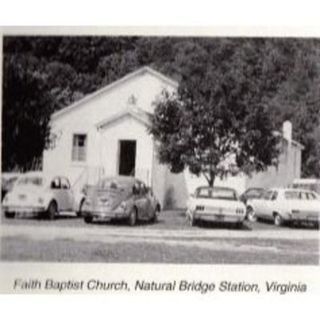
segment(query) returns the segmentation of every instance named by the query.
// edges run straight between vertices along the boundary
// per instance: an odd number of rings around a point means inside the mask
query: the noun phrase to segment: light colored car
[[[126,219],[129,225],[132,226],[136,224],[137,220],[156,221],[161,209],[160,205],[153,193],[151,189],[147,187],[143,182],[133,177],[121,176],[114,177],[107,177],[100,181],[96,186],[88,187],[86,191],[86,199],[83,206],[84,221],[87,223],[91,223],[94,219],[112,220],[113,219]]]
[[[310,222],[314,224],[318,224],[320,215],[320,200],[318,195],[312,191],[300,189],[279,188],[267,190],[262,198],[249,200],[247,203],[247,214],[249,220],[254,221],[259,218],[264,219],[272,220],[276,226],[280,226],[286,223]]]
[[[209,187],[206,186],[202,187],[198,187],[195,192],[190,198],[188,202],[186,214],[187,218],[193,227],[199,220],[225,223],[231,223],[235,224],[239,227],[241,227],[245,218],[245,206],[239,199],[236,191],[230,188],[216,187]]]
[[[61,211],[74,211],[79,214],[81,211],[81,207],[84,201],[84,194],[75,194],[71,187],[68,179],[63,176],[58,176],[47,175],[41,172],[28,172],[19,177],[11,191],[7,193],[2,202],[2,208],[7,218],[13,218],[15,215],[26,214],[38,215],[45,214],[47,218],[52,219],[58,216]]]

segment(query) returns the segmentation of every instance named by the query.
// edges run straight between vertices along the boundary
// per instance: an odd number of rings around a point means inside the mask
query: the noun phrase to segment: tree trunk
[[[210,173],[210,177],[208,182],[210,187],[213,187],[214,186],[215,176],[214,172],[211,171]]]

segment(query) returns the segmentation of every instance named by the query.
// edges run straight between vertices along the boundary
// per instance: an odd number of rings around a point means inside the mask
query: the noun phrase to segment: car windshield
[[[232,189],[224,188],[211,188],[207,187],[209,188],[201,188],[197,189],[196,194],[196,198],[214,199],[229,200],[236,200],[238,199],[236,191]]]
[[[106,179],[99,182],[98,186],[99,189],[114,191],[115,192],[122,192],[129,189],[130,187],[130,183],[129,185],[128,181],[124,181],[113,179]]]
[[[300,194],[300,192],[298,191],[286,191],[284,195],[285,197],[285,199],[290,200],[299,200],[301,199]]]
[[[17,184],[21,186],[22,185],[27,185],[42,186],[44,182],[42,177],[38,176],[24,176],[26,177],[21,177],[17,182]]]

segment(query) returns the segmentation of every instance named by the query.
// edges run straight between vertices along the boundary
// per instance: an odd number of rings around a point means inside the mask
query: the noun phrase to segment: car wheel
[[[13,212],[5,212],[5,217],[9,219],[13,219],[15,217],[15,213]]]
[[[243,224],[242,220],[241,222],[237,222],[235,226],[236,226],[237,229],[242,229],[243,225]]]
[[[89,223],[88,224],[93,222],[93,217],[91,216],[88,216],[84,217],[84,219],[85,223]]]
[[[248,207],[247,208],[246,216],[248,220],[252,222],[256,222],[257,220],[257,219],[254,209],[250,206]]]
[[[47,218],[50,220],[54,220],[56,217],[58,213],[58,207],[56,202],[55,201],[51,201],[48,207],[47,212]]]
[[[278,226],[282,226],[284,223],[283,219],[279,214],[275,214],[274,217],[274,225]]]
[[[158,206],[157,205],[154,211],[153,215],[151,219],[151,222],[155,223],[156,221],[157,223],[160,212],[160,207]]]
[[[76,214],[78,217],[82,217],[82,211],[84,203],[84,199],[83,199],[80,204],[79,209],[76,213]]]
[[[128,218],[128,223],[130,226],[134,226],[136,224],[137,220],[137,212],[135,208],[132,208]]]

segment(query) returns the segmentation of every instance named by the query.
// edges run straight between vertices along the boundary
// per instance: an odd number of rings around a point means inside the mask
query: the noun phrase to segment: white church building
[[[142,180],[148,185],[152,187],[163,207],[184,208],[189,195],[197,186],[206,184],[205,178],[192,176],[188,171],[178,174],[172,174],[166,166],[159,164],[155,144],[152,137],[148,132],[150,121],[149,116],[155,108],[155,101],[159,98],[164,90],[174,92],[178,87],[178,83],[162,74],[148,67],[143,67],[89,95],[69,106],[53,114],[51,118],[51,134],[53,138],[50,148],[44,151],[43,160],[43,170],[67,175],[74,187],[80,189],[86,184],[95,184],[102,176],[132,175]],[[292,131],[290,123],[286,123],[284,127],[284,151],[280,158],[280,162],[278,168],[271,168],[266,172],[254,175],[250,178],[242,174],[222,180],[216,179],[215,185],[231,186],[241,193],[248,187],[252,186],[263,187],[288,185],[296,178],[300,178],[301,156],[302,146],[291,138]]]

